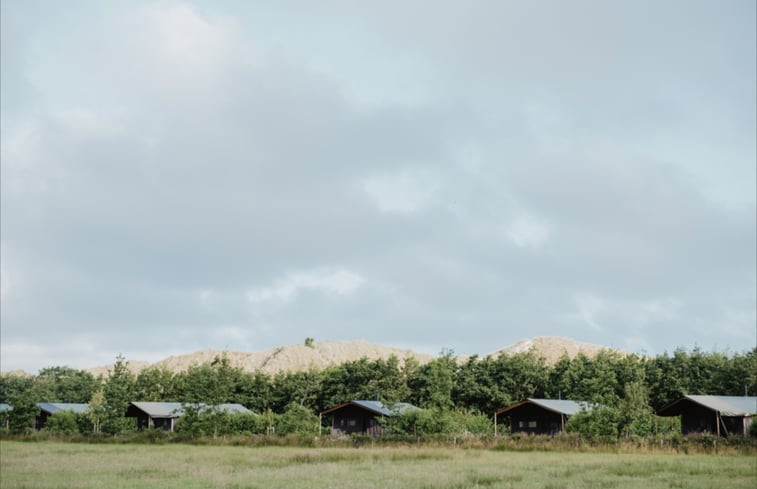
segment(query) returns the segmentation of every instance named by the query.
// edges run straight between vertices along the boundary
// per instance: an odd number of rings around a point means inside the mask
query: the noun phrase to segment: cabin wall
[[[681,422],[682,434],[702,433],[704,432],[717,433],[718,429],[716,423],[716,413],[709,409],[694,403],[688,403],[686,406],[681,408]]]
[[[563,427],[561,414],[553,412],[532,404],[525,404],[512,410],[507,414],[510,419],[511,433],[548,434],[556,434],[562,431]]]
[[[348,405],[332,413],[332,435],[338,436],[339,435],[362,434],[377,436],[382,433],[382,427],[378,420],[376,415],[356,406]]]
[[[35,430],[39,431],[45,427],[47,423],[47,421],[51,414],[45,411],[41,411],[36,417],[35,415]]]

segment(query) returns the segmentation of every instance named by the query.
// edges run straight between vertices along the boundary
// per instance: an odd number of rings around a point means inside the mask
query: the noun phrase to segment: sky
[[[0,164],[0,369],[34,371],[49,366],[90,367],[114,362],[116,355],[148,361],[209,348],[248,352],[318,340],[363,340],[430,353],[487,354],[527,337],[561,336],[652,355],[697,347],[710,351],[744,352],[757,343],[756,6],[754,0],[396,1],[73,1],[3,0],[1,5]]]

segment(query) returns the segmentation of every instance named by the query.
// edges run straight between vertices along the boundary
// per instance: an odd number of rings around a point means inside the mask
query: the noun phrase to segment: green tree
[[[275,432],[282,435],[297,433],[298,434],[317,434],[320,430],[319,418],[313,412],[313,411],[298,403],[291,403],[282,414],[276,417],[275,424]]]
[[[72,434],[78,432],[78,422],[77,415],[74,411],[68,410],[61,410],[48,417],[45,426],[45,430],[51,433],[62,434]]]
[[[126,412],[129,402],[133,401],[134,393],[134,376],[128,367],[128,363],[123,356],[119,354],[116,358],[116,362],[111,370],[103,387],[103,393],[105,401],[105,414],[101,424],[101,430],[106,433],[114,434],[130,430],[131,424],[125,417]]]
[[[67,367],[49,367],[41,370],[35,379],[35,383],[38,384],[37,391],[39,396],[42,392],[46,392],[45,396],[40,396],[40,401],[71,403],[86,403],[100,386],[100,382],[90,373],[82,370],[78,370]]]
[[[140,371],[136,378],[134,390],[135,401],[166,401],[173,400],[174,396],[174,390],[173,373],[165,367],[151,366]]]
[[[23,393],[31,392],[33,385],[35,379],[31,376],[24,376],[12,374],[0,374],[0,403],[5,403],[12,404],[9,400]]]
[[[619,430],[620,414],[617,408],[609,406],[595,406],[590,410],[584,410],[570,417],[565,427],[567,432],[575,432],[588,439],[595,441],[617,441]]]
[[[417,375],[411,381],[410,390],[415,394],[417,402],[421,407],[428,408],[449,409],[453,407],[452,395],[455,382],[457,366],[453,351],[449,350],[443,350],[440,356],[420,367]]]
[[[271,392],[271,397],[270,408],[279,412],[285,410],[289,404],[295,403],[310,409],[316,409],[318,406],[318,399],[321,394],[322,382],[322,372],[314,370],[306,371],[279,373],[274,376]]]
[[[101,428],[102,420],[107,416],[106,401],[103,390],[102,388],[94,393],[89,401],[87,408],[86,415],[92,424],[92,432],[96,434],[101,432]]]
[[[644,436],[650,434],[654,431],[654,413],[649,405],[647,388],[641,381],[626,383],[625,390],[625,397],[620,401],[619,414],[619,427],[620,431],[625,437],[636,436]]]
[[[237,387],[238,392],[236,401],[244,405],[254,412],[261,413],[269,408],[272,390],[271,379],[269,375],[264,372],[256,371],[251,373],[241,372],[239,376]]]
[[[8,401],[13,408],[9,411],[7,416],[8,428],[10,433],[17,434],[25,433],[33,431],[35,422],[35,417],[40,413],[40,409],[36,405],[31,391],[22,391],[12,395]]]

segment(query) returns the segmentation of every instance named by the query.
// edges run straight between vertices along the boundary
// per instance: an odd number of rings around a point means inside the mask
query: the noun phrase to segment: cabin
[[[76,403],[36,403],[36,405],[40,410],[39,414],[35,417],[35,430],[41,430],[46,426],[48,418],[55,413],[66,410],[67,411],[71,411],[78,414],[83,414],[87,412],[88,404]]]
[[[656,414],[660,416],[680,416],[682,434],[709,433],[725,437],[733,435],[738,436],[747,436],[752,422],[757,413],[757,397],[751,396],[683,395],[683,397],[659,409]]]
[[[14,407],[6,403],[0,403],[0,426],[7,431],[9,428],[9,414]]]
[[[177,402],[131,402],[127,408],[126,417],[131,417],[136,418],[137,430],[157,428],[172,432],[175,428],[176,422],[184,413],[184,404]],[[217,405],[218,410],[228,413],[247,414],[253,413],[241,404],[231,403]],[[201,411],[207,411],[212,407],[202,403],[193,405]]]
[[[503,418],[509,419],[510,433],[546,434],[553,435],[564,431],[567,419],[580,411],[592,408],[588,403],[569,400],[529,398],[497,411],[494,416],[495,426],[495,435],[497,432],[498,420]]]
[[[331,415],[332,419],[331,436],[350,435],[354,434],[361,435],[379,436],[383,434],[383,427],[379,420],[385,417],[390,417],[410,410],[420,408],[408,403],[398,403],[387,405],[380,401],[362,400],[353,400],[323,411],[320,416]]]

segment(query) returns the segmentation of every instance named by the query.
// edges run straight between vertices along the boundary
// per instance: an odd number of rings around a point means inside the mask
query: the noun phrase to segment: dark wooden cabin
[[[131,402],[128,407],[125,416],[136,418],[137,429],[141,430],[145,429],[158,428],[167,431],[174,431],[176,425],[176,421],[184,414],[184,408],[181,402]],[[217,405],[220,410],[229,413],[234,413],[245,414],[252,412],[240,404],[230,403]],[[209,409],[207,405],[201,403],[196,405],[201,411]]]
[[[591,409],[587,403],[568,400],[540,399],[530,398],[509,406],[495,413],[495,433],[500,419],[508,420],[511,433],[545,434],[554,435],[564,430],[567,419],[583,409]]]
[[[726,437],[731,435],[742,436],[747,436],[754,417],[757,413],[757,397],[749,396],[684,395],[685,396],[665,406],[657,411],[658,416],[681,416],[681,429],[683,434],[704,433],[710,433]]]
[[[41,430],[46,426],[48,418],[57,412],[65,410],[80,414],[86,413],[89,404],[73,403],[37,403],[36,406],[41,410],[35,417],[35,430]]]
[[[321,415],[332,415],[331,435],[335,436],[357,434],[363,435],[378,436],[383,433],[383,428],[378,419],[389,417],[406,411],[410,409],[418,409],[417,407],[407,403],[397,403],[389,407],[380,401],[360,400],[354,400],[331,408],[322,412]]]

